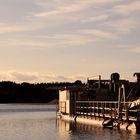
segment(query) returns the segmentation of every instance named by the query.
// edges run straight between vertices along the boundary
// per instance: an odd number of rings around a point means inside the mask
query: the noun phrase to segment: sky
[[[134,80],[133,73],[140,72],[140,0],[0,0],[0,81],[29,82],[62,82],[67,81],[72,82],[76,80],[80,80],[85,81],[89,77],[98,75],[102,75],[102,79],[109,79],[111,73],[118,72],[123,80],[124,78]]]

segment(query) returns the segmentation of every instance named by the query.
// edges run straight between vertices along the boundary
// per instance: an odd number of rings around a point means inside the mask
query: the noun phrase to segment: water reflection
[[[33,104],[28,105],[22,104],[23,105],[15,104],[7,104],[3,105],[0,105],[0,140],[98,140],[108,140],[112,139],[117,140],[135,140],[140,139],[140,135],[138,135],[131,131],[124,131],[105,129],[97,125],[97,126],[81,124],[77,123],[77,124],[70,122],[61,120],[56,118],[55,106],[41,105],[31,105]]]
[[[0,115],[0,140],[26,140],[46,140],[48,136],[52,140],[57,138],[58,137],[53,135],[55,130],[55,128],[53,124],[55,124],[55,122],[54,118],[51,117],[55,115],[53,113],[49,113],[50,115],[50,116],[44,112],[39,112],[41,113],[29,113],[23,114],[25,113],[15,114],[10,114],[10,116],[7,116],[7,114],[3,115]],[[47,117],[45,116],[48,115]]]
[[[62,138],[62,139],[73,140],[92,140],[90,139],[97,140],[111,140],[109,139],[118,140],[133,140],[140,139],[140,135],[137,134],[133,131],[129,130],[125,131],[127,130],[110,129],[104,128],[98,125],[90,125],[77,123],[66,121],[59,119],[57,119],[57,128],[59,133]]]
[[[55,106],[41,105],[35,105],[29,104],[31,105],[21,104],[1,104],[0,107],[0,140],[58,140],[56,139],[60,140],[57,134],[56,129]]]

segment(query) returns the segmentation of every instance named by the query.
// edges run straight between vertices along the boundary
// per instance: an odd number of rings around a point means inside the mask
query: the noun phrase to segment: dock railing
[[[75,101],[75,114],[79,116],[87,116],[103,118],[111,118],[123,120],[127,121],[131,120],[136,121],[134,120],[140,119],[140,102],[134,103],[136,102],[119,102],[118,104],[118,101]]]

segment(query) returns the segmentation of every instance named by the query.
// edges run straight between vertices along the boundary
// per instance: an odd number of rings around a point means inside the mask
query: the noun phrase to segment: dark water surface
[[[0,140],[140,140],[140,134],[136,134],[135,131],[116,130],[104,129],[102,127],[98,126],[78,124],[76,124],[60,120],[56,120],[56,114],[55,107],[54,105],[32,104],[0,104]]]

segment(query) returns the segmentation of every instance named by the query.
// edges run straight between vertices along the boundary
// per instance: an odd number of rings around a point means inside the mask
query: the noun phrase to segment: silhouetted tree
[[[76,84],[80,84],[81,83],[77,81],[76,83],[63,82],[57,83],[59,82],[53,83],[41,83],[33,84],[25,82],[20,84],[14,83],[16,82],[6,81],[1,81],[0,84],[0,103],[47,103],[51,101],[51,100],[58,99],[59,88],[60,89],[66,86],[72,86]]]

